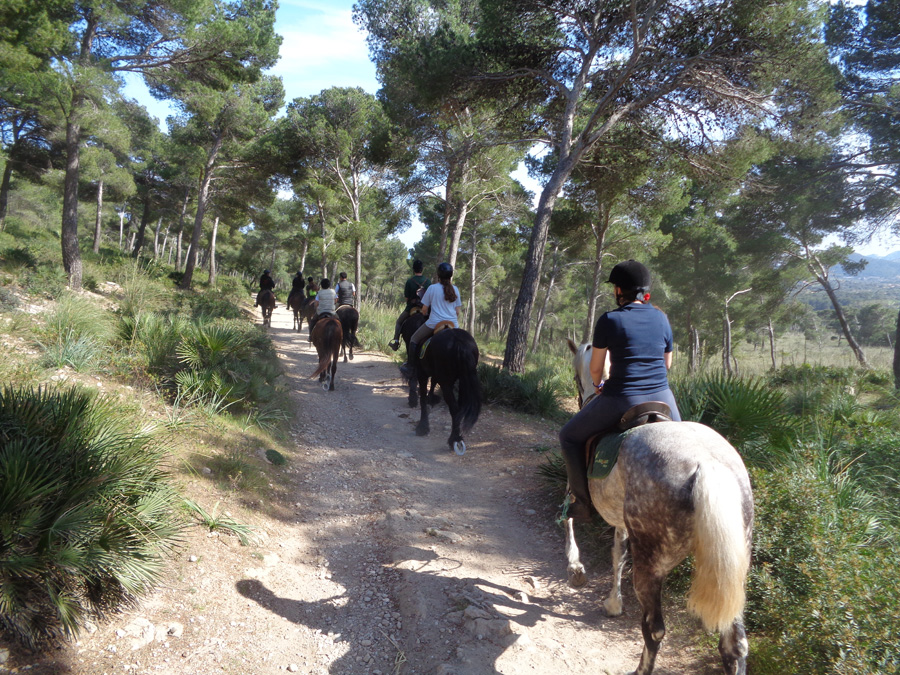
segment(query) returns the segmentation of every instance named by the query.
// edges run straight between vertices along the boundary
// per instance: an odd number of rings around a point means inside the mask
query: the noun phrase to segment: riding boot
[[[569,501],[568,514],[576,522],[590,522],[593,510],[588,485],[587,468],[585,464],[584,450],[574,451],[564,448],[562,453],[566,467],[569,487],[568,496]]]
[[[414,342],[410,342],[407,357],[408,355],[408,361],[400,367],[401,374],[408,379],[411,380],[416,379],[419,356],[419,346]]]

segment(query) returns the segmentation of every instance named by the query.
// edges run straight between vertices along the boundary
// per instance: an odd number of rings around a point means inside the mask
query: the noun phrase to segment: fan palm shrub
[[[182,522],[178,514],[179,499],[162,465],[162,452],[146,434],[132,430],[111,405],[82,390],[53,391],[5,387],[0,392],[0,625],[31,648],[77,634],[86,620],[113,611],[145,592],[160,579],[166,553],[176,544]]]
[[[792,443],[795,437],[795,420],[786,412],[783,394],[761,379],[743,378],[722,373],[716,373],[687,380],[676,380],[671,385],[683,419],[704,423],[720,432],[739,450],[746,461],[755,464],[775,464],[790,455]]]
[[[94,303],[87,299],[71,294],[61,296],[54,309],[46,314],[44,327],[38,332],[38,343],[45,353],[43,361],[44,365],[59,368],[67,365],[78,371],[86,370],[98,365],[112,337],[112,324],[106,314],[98,309]]]

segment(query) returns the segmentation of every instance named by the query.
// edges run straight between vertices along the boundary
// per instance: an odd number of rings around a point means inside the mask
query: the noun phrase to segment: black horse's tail
[[[477,365],[479,354],[477,345],[472,337],[467,333],[462,333],[463,339],[456,339],[454,345],[455,359],[459,374],[460,430],[468,432],[477,421],[480,414],[482,399],[482,393],[477,370]]]

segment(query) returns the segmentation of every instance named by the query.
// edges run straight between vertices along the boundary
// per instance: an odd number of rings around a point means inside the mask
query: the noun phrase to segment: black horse
[[[312,331],[311,339],[316,349],[319,360],[318,365],[311,377],[318,377],[325,391],[334,390],[334,386],[338,359],[343,338],[341,324],[337,318],[322,315],[316,322]]]
[[[428,318],[420,311],[410,315],[401,325],[401,336],[405,344],[408,361],[409,355],[409,343],[413,335],[425,322]],[[419,398],[417,392],[417,388],[412,381],[408,381],[411,386],[408,399],[409,407],[414,408],[418,406]],[[434,395],[435,383],[433,380],[428,397],[428,403],[434,404],[437,401]]]
[[[345,364],[348,360],[348,348],[349,350],[349,360],[353,360],[353,347],[360,348],[360,344],[356,336],[359,322],[359,312],[354,307],[347,305],[343,305],[337,309],[336,313],[341,323],[343,334],[343,340],[341,350]]]
[[[276,304],[276,297],[274,293],[271,289],[265,289],[259,293],[258,302],[261,308],[263,320],[263,326],[271,326],[271,317]]]
[[[463,329],[453,328],[439,331],[425,345],[418,362],[417,381],[410,382],[410,402],[414,405],[417,398],[421,403],[421,417],[415,433],[422,437],[430,432],[427,397],[428,379],[432,379],[432,391],[435,384],[439,384],[452,418],[452,428],[447,444],[460,456],[467,450],[461,435],[463,431],[469,431],[477,421],[481,407],[481,389],[477,371],[479,352],[478,347],[473,337]],[[453,391],[458,381],[459,385],[458,398]]]

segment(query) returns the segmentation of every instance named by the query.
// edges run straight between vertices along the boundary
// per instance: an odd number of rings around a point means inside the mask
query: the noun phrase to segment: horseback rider
[[[312,276],[308,276],[307,279],[307,283],[305,287],[306,296],[306,300],[305,304],[313,300],[316,296],[319,290],[319,286],[315,283]]]
[[[453,272],[452,266],[448,262],[443,262],[438,265],[437,270],[438,283],[430,285],[426,290],[421,300],[423,313],[428,317],[426,321],[412,336],[409,343],[408,363],[401,366],[401,373],[409,379],[415,378],[419,359],[419,347],[423,342],[434,334],[435,327],[441,322],[450,322],[458,329],[458,321],[461,310],[461,300],[458,288],[451,283]]]
[[[649,303],[651,279],[650,271],[640,262],[629,260],[617,264],[611,271],[608,282],[613,284],[617,308],[602,315],[595,325],[592,344],[590,371],[598,395],[593,397],[561,429],[559,436],[568,476],[569,492],[569,516],[579,522],[590,521],[592,509],[588,485],[585,445],[592,436],[612,429],[626,411],[636,404],[658,400],[669,405],[672,421],[681,421],[677,405],[668,383],[667,372],[672,365],[673,349],[672,331],[665,313]],[[600,382],[608,352],[611,365],[609,380]]]
[[[256,301],[254,307],[259,306],[260,297],[263,291],[268,290],[274,290],[275,286],[275,281],[270,275],[270,270],[265,269],[259,280],[260,291],[257,295]]]
[[[292,287],[287,300],[287,306],[290,307],[292,298],[298,293],[302,294],[304,289],[304,284],[305,282],[301,271],[297,271],[296,275],[292,278]]]
[[[353,307],[355,306],[356,289],[353,283],[348,280],[346,272],[339,273],[339,281],[336,288],[337,298],[337,308],[345,305]]]
[[[413,263],[413,276],[408,279],[405,285],[404,292],[404,296],[406,300],[406,307],[395,322],[395,333],[393,338],[388,344],[392,350],[397,351],[400,345],[399,338],[403,324],[410,315],[411,311],[414,307],[421,307],[421,299],[425,291],[431,283],[429,279],[422,274],[424,267],[422,261],[417,259]]]
[[[309,322],[309,332],[311,337],[314,328],[318,320],[321,316],[336,317],[335,308],[337,294],[335,290],[331,288],[331,283],[329,279],[323,278],[320,283],[320,289],[317,294],[316,298],[318,303],[316,310],[316,315]]]

